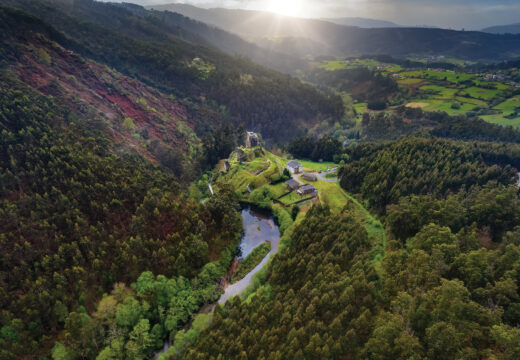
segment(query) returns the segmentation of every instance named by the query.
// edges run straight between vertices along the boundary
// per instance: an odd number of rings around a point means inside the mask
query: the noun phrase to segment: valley
[[[193,3],[157,5],[145,0],[141,4],[88,0],[0,0],[0,360],[57,360],[270,360],[291,359],[320,360],[468,359],[511,360],[520,358],[520,35],[461,30],[422,26],[404,27],[399,18],[379,20],[383,15],[354,16],[363,5],[354,1],[349,13],[340,2],[258,0],[258,9],[239,4],[218,3],[226,8],[198,8]],[[439,14],[452,6],[429,4]],[[432,23],[445,21],[432,13]],[[396,5],[390,0],[380,7]]]

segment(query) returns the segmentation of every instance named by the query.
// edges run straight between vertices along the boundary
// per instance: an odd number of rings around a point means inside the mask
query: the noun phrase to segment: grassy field
[[[273,194],[275,198],[279,198],[283,195],[290,191],[290,189],[287,184],[284,183],[286,182],[282,182],[274,185],[269,185],[269,188]]]
[[[383,66],[382,70],[386,72],[397,72],[402,70],[401,66],[396,64],[392,64],[382,63],[378,61],[367,59],[351,59],[347,60],[337,60],[322,62],[320,65],[320,67],[326,70],[331,71],[345,69],[352,69],[358,67],[370,67],[375,68],[379,66]]]
[[[260,159],[256,159],[246,164],[244,167],[251,172],[255,173],[260,170],[265,169],[269,166],[269,163],[262,158],[258,158]]]
[[[489,100],[495,97],[501,93],[501,91],[497,89],[487,89],[476,87],[470,87],[461,91],[461,95],[468,95],[473,98],[478,99],[485,100]]]
[[[332,71],[336,70],[345,69],[349,68],[349,64],[345,63],[347,62],[343,60],[339,60],[337,61],[329,61],[324,64],[320,65],[320,67],[326,69],[324,70]]]
[[[397,81],[400,86],[405,87],[413,86],[424,82],[424,80],[419,78],[406,78],[404,79],[400,79]]]
[[[472,74],[442,71],[426,70],[421,71],[415,71],[401,72],[400,75],[406,78],[411,78],[431,80],[442,81],[446,81],[455,84],[465,81],[474,79],[476,75]]]
[[[320,63],[320,67],[329,70],[348,69],[362,66],[376,68],[384,74],[399,74],[397,82],[407,101],[407,107],[421,108],[426,111],[441,111],[453,115],[463,115],[478,116],[482,119],[497,124],[518,126],[518,120],[507,118],[513,113],[518,112],[518,97],[510,99],[493,108],[498,114],[484,115],[489,108],[498,102],[513,96],[514,88],[508,82],[486,81],[477,74],[467,73],[461,70],[455,71],[438,71],[430,69],[418,70],[407,70],[396,64],[389,64],[367,59],[350,59],[344,60],[329,61]],[[455,64],[461,66],[470,64],[470,62],[454,58],[440,58],[436,61]],[[367,111],[365,102],[351,105],[357,114],[362,114]],[[413,59],[425,63],[426,59]],[[511,73],[513,81],[515,73]],[[394,111],[390,107],[387,111]]]
[[[426,93],[427,93],[431,94],[435,96],[435,98],[442,99],[452,99],[459,90],[455,88],[451,88],[435,85],[427,85],[420,87],[420,90]]]
[[[508,118],[515,113],[520,114],[520,96],[515,97],[507,100],[497,105],[493,109],[502,112],[498,114],[486,115],[478,116],[482,119],[488,122],[504,126],[512,126],[516,128],[520,128],[520,115],[513,118]]]
[[[297,194],[298,193],[294,192],[294,191],[278,199],[281,202],[286,205],[290,205],[300,201],[307,200],[313,198],[310,196],[306,196],[302,197]]]
[[[295,159],[303,165],[304,169],[315,171],[322,171],[327,169],[328,168],[333,168],[337,166],[338,165],[332,162],[320,162],[322,163],[316,162],[311,162],[313,161]]]
[[[503,114],[498,114],[494,115],[482,115],[478,117],[480,118],[490,123],[491,123],[503,126],[512,126],[516,128],[520,128],[520,117],[517,117],[513,119],[505,118]]]
[[[520,113],[520,95],[515,97],[507,100],[494,107],[494,109],[500,110],[502,111],[504,115],[509,115],[515,112]]]
[[[486,102],[481,100],[472,98],[458,96],[454,98],[459,102],[462,102],[475,105],[476,106],[482,107],[484,108],[488,106]]]

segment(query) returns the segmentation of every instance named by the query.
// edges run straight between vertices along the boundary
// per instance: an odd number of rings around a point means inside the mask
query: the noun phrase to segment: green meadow
[[[381,72],[385,74],[396,73],[400,76],[396,79],[408,107],[420,108],[426,111],[441,111],[453,115],[467,115],[476,116],[491,123],[503,125],[519,126],[519,119],[512,114],[519,113],[520,97],[512,97],[515,89],[507,83],[495,81],[486,81],[476,74],[459,71],[416,70],[411,71],[403,70],[400,65],[383,63],[368,59],[349,59],[323,62],[320,67],[329,70],[346,69],[364,66],[373,68],[379,67]],[[367,111],[367,103],[351,104],[356,114],[362,114]],[[467,61],[451,58],[443,58],[438,60],[461,66],[468,65]],[[425,60],[411,58],[411,60],[426,62]],[[491,113],[490,109],[497,113]],[[392,107],[387,110],[392,111]]]

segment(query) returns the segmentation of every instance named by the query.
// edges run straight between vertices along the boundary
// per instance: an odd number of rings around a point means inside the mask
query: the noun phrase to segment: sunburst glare
[[[268,10],[275,13],[282,15],[291,16],[302,16],[303,7],[302,0],[269,0],[269,5]]]

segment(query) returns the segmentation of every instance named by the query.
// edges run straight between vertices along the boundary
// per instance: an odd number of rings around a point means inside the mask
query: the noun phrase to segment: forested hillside
[[[154,330],[155,345],[127,351],[129,357],[148,356],[171,331],[187,321],[191,313],[221,293],[216,284],[226,271],[241,231],[234,193],[225,190],[203,204],[187,195],[186,184],[227,155],[243,140],[244,127],[265,130],[264,137],[278,142],[283,136],[291,137],[298,133],[279,131],[284,121],[302,124],[298,128],[303,134],[305,126],[342,115],[342,104],[291,77],[263,68],[246,60],[228,56],[213,48],[183,41],[168,30],[152,24],[158,19],[135,16],[124,7],[87,1],[2,1],[11,5],[24,7],[34,15],[9,7],[0,6],[0,219],[0,281],[2,288],[0,295],[0,358],[5,359],[48,357],[59,333],[62,341],[52,351],[55,357],[94,358],[110,343],[110,328],[96,315],[88,322],[102,296],[113,291],[117,303],[142,295],[128,287],[145,271],[164,276],[157,281],[169,281],[191,293],[182,317],[172,308],[168,327]],[[132,341],[130,331],[135,324],[117,323],[124,343]],[[165,304],[160,302],[155,314],[143,315],[153,328]],[[108,28],[110,14],[118,17],[120,27]]]
[[[340,215],[331,215],[328,208],[313,208],[292,234],[289,248],[273,261],[268,278],[269,286],[246,300],[236,298],[216,310],[211,326],[202,334],[193,348],[187,349],[178,357],[188,359],[339,359],[452,359],[493,357],[497,359],[514,359],[520,356],[518,322],[518,268],[520,257],[517,231],[507,233],[496,247],[488,250],[480,245],[471,227],[457,233],[434,217],[404,244],[393,241],[383,261],[374,264],[369,255],[370,242],[364,229],[349,210]],[[437,211],[449,218],[449,208],[443,207]]]
[[[341,170],[341,185],[371,207],[372,211],[382,213],[388,237],[382,253],[378,251],[378,240],[364,223],[359,210],[360,202],[348,201],[340,212],[321,206],[313,207],[284,234],[285,250],[273,260],[256,291],[246,297],[237,298],[217,308],[209,327],[199,335],[194,345],[170,358],[201,359],[235,358],[240,359],[462,359],[481,358],[514,359],[520,356],[519,307],[518,287],[520,202],[516,185],[517,175],[511,164],[518,164],[518,145],[451,141],[432,138],[407,137],[394,142],[361,144],[348,148],[348,162]]]
[[[380,149],[374,149],[370,144],[362,145],[351,155],[353,160],[342,169],[341,186],[350,192],[362,194],[372,208],[384,214],[387,205],[395,203],[402,197],[413,194],[430,195],[440,197],[476,186],[482,187],[491,182],[496,185],[500,184],[504,185],[517,184],[517,171],[508,164],[498,165],[486,163],[477,148],[469,144],[435,139],[409,137],[401,139],[396,142],[384,146]]]
[[[3,75],[0,88],[1,92],[0,190],[1,244],[0,278],[2,283],[1,304],[1,358],[30,357],[35,354],[43,354],[58,330],[63,328],[69,312],[81,306],[91,309],[93,302],[117,283],[135,281],[142,271],[151,270],[158,274],[192,277],[209,261],[217,256],[235,241],[240,229],[232,198],[201,205],[186,199],[173,176],[140,157],[131,155],[119,157],[111,154],[108,138],[98,131],[86,128],[80,119],[51,99],[43,97],[19,82]]]
[[[53,0],[30,1],[26,0],[2,0],[1,2],[20,7],[48,22],[66,35],[61,43],[58,39],[53,39],[68,49],[114,68],[125,75],[133,77],[166,93],[181,98],[188,98],[193,102],[218,111],[230,123],[235,125],[244,124],[248,129],[260,131],[266,139],[271,138],[277,141],[303,133],[304,129],[322,121],[334,121],[343,115],[343,105],[340,98],[323,94],[293,78],[259,66],[245,59],[228,56],[211,47],[186,42],[172,35],[170,28],[155,16],[141,17],[134,16],[132,12],[119,6],[84,0],[78,0],[70,3]],[[105,16],[97,16],[101,11]]]

